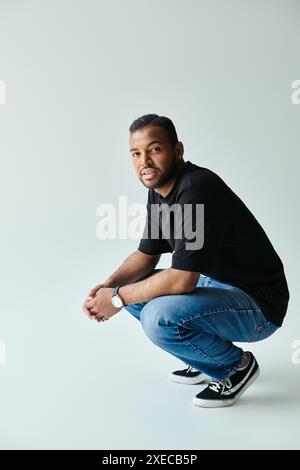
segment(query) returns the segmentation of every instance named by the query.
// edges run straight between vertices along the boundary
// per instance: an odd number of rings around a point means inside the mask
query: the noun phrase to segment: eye
[[[158,150],[159,152],[160,148],[159,147],[155,147],[155,148],[150,149],[153,150]]]

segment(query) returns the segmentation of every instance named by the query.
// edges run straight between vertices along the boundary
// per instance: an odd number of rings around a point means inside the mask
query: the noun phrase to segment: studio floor
[[[76,333],[64,323],[59,331],[49,328],[47,334],[47,341],[31,335],[30,323],[24,324],[26,335],[19,339],[19,350],[23,348],[23,355],[14,356],[13,351],[7,350],[7,364],[0,367],[1,393],[1,411],[0,436],[1,448],[10,449],[235,449],[294,449],[300,447],[299,425],[300,417],[299,395],[300,385],[299,366],[293,364],[284,357],[280,348],[282,340],[279,335],[272,340],[251,345],[250,349],[255,353],[261,368],[261,375],[234,406],[221,409],[203,409],[192,404],[192,398],[203,386],[175,384],[169,380],[169,372],[185,365],[153,345],[144,334],[139,322],[125,312],[120,318],[115,317],[100,326],[80,316],[74,321],[81,324],[82,329]]]

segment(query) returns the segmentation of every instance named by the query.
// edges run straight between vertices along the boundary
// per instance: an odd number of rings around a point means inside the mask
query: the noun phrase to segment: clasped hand
[[[117,308],[112,305],[111,300],[113,289],[112,287],[105,287],[104,284],[99,284],[88,293],[87,297],[84,302],[83,307],[84,312],[90,319],[95,320],[99,323],[107,320],[121,310],[121,308]]]

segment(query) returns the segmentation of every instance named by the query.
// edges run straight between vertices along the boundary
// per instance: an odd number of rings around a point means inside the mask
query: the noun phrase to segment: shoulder
[[[230,189],[222,178],[218,174],[211,170],[188,162],[187,171],[178,192],[178,202],[179,202],[191,199],[208,200],[218,195],[229,195]]]

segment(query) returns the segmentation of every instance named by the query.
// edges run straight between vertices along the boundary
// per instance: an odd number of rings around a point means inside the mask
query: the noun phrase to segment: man
[[[183,361],[188,367],[170,374],[174,382],[190,384],[209,382],[207,386],[194,397],[193,404],[204,407],[220,407],[232,405],[259,375],[259,365],[251,352],[245,352],[232,342],[251,342],[263,340],[272,334],[281,326],[287,310],[289,293],[282,263],[263,229],[253,215],[241,200],[215,172],[183,160],[184,146],[178,139],[174,125],[170,119],[154,114],[148,114],[136,119],[130,127],[130,147],[134,168],[141,183],[148,189],[147,220],[144,233],[138,247],[108,279],[91,290],[83,306],[85,313],[98,322],[105,321],[124,308],[141,322],[146,334],[154,344]],[[171,268],[166,269],[155,269],[162,253],[173,252]],[[159,211],[161,207],[170,208],[168,219],[163,221]],[[193,244],[189,235],[196,234],[201,238]],[[189,222],[189,229],[182,231],[182,222]],[[193,210],[185,217],[185,208]],[[183,210],[171,210],[174,206]]]

